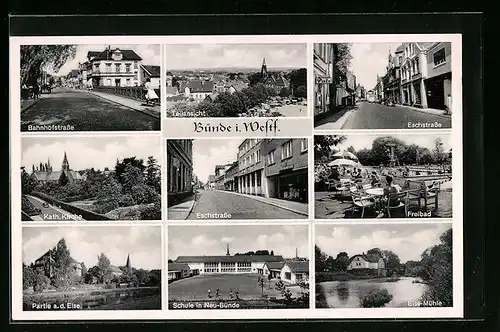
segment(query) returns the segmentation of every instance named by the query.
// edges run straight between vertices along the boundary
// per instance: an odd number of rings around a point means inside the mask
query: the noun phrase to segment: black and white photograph
[[[160,226],[74,226],[72,227],[24,227],[22,231],[22,259],[23,311],[104,310],[161,310],[161,269],[162,263],[161,230]]]
[[[160,66],[161,62],[160,45],[21,45],[20,50],[21,131],[160,131]]]
[[[200,44],[166,45],[166,117],[307,117],[307,44],[270,44]]]
[[[159,137],[103,136],[91,137],[22,137],[21,166],[21,207],[22,221],[58,221],[137,220],[161,220],[161,169],[160,165],[161,141]]]
[[[383,308],[453,307],[453,258],[452,229],[450,223],[426,224],[351,225],[347,226],[315,225],[315,268],[316,308]]]
[[[167,140],[168,220],[253,219],[308,219],[308,138],[288,138],[266,139],[255,139],[191,139]]]
[[[453,202],[452,195],[452,142],[450,134],[429,133],[425,134],[378,134],[314,135],[315,219],[366,218],[451,218]]]
[[[276,309],[309,308],[309,231],[307,225],[292,225],[288,226],[272,225],[227,225],[223,226],[170,226],[168,230],[168,279],[169,309]]]
[[[411,42],[379,43],[314,43],[314,74],[315,82],[314,127],[319,130],[344,129],[428,129],[451,128],[452,100],[452,85],[451,42]]]

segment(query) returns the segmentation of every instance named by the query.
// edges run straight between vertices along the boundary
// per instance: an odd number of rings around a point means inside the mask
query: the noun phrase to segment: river
[[[412,283],[417,278],[402,278],[398,281],[392,282],[388,282],[376,280],[363,280],[335,281],[323,282],[318,285],[323,292],[328,308],[353,308],[360,307],[360,298],[371,291],[386,289],[394,298],[384,306],[387,307],[408,307],[408,301],[413,301],[418,300],[426,289],[427,285],[419,283]]]

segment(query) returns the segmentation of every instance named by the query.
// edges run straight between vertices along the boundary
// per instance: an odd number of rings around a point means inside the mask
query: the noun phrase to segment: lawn
[[[230,300],[229,293],[232,289],[234,294],[237,290],[239,298],[248,300],[261,298],[261,289],[258,283],[259,274],[218,274],[216,275],[201,275],[176,281],[172,283],[168,286],[168,293],[169,301],[176,300],[208,300],[208,290],[211,290],[212,299],[215,299],[216,289],[219,288],[219,300]],[[276,280],[271,280],[271,288],[267,279],[265,277],[264,294],[270,297],[282,298],[280,292],[275,289]],[[301,291],[299,286],[291,286],[289,288],[294,297],[298,297]]]

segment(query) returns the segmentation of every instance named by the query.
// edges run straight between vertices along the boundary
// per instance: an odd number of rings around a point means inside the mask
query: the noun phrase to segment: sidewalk
[[[180,203],[172,206],[168,207],[167,212],[167,219],[170,220],[186,220],[193,209],[195,204],[195,195],[193,195]]]
[[[90,91],[90,93],[110,101],[121,105],[135,110],[149,115],[160,119],[160,106],[148,106],[143,102],[128,98],[112,94],[95,91]]]
[[[346,106],[334,113],[329,114],[323,118],[315,121],[314,126],[316,130],[322,130],[341,129],[353,111],[358,108],[358,104],[353,106]]]
[[[449,114],[445,114],[445,111],[440,109],[427,108],[423,108],[415,107],[407,105],[397,104],[396,106],[407,108],[424,113],[436,115],[444,117],[451,117],[451,113]]]
[[[230,194],[238,195],[249,198],[254,199],[260,202],[267,204],[287,210],[293,212],[307,216],[309,215],[308,210],[308,203],[303,203],[275,198],[270,198],[253,195],[245,194],[229,191],[215,190],[222,192]]]
[[[40,95],[38,99],[29,99],[21,100],[20,103],[20,108],[21,112],[25,111],[28,109],[29,109],[45,97],[41,94]]]

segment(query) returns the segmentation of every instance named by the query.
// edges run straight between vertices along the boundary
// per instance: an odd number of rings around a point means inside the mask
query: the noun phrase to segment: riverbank
[[[346,272],[318,272],[315,274],[316,278],[316,283],[326,282],[331,281],[344,281],[359,280],[363,280],[369,282],[396,282],[401,279],[398,277],[381,277],[370,275],[361,275],[353,274]]]
[[[128,292],[140,291],[145,290],[150,290],[161,289],[157,286],[149,286],[147,287],[138,287],[116,288],[104,289],[106,288],[92,288],[78,289],[63,291],[47,291],[39,293],[35,293],[25,292],[23,294],[24,299],[29,300],[37,300],[42,299],[59,298],[64,297],[70,298],[78,296],[89,296],[104,295],[112,293],[121,292],[121,293]]]

